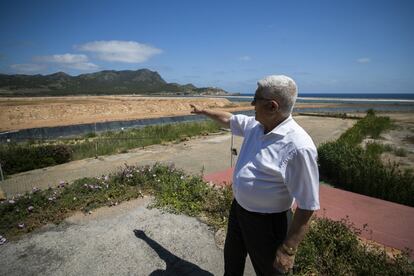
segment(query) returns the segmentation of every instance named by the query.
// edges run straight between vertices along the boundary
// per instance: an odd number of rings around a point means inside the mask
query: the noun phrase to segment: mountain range
[[[228,92],[222,89],[213,87],[206,87],[198,88],[191,84],[182,85],[175,83],[167,83],[157,72],[146,69],[140,69],[138,70],[121,70],[123,71],[107,70],[75,76],[69,75],[63,72],[59,72],[48,75],[26,75],[16,74],[14,75],[0,74],[0,96],[53,96],[76,95],[108,95],[131,94],[179,95],[228,95]]]

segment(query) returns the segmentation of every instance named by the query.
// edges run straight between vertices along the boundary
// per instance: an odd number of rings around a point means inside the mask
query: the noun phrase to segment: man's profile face
[[[255,108],[255,119],[259,122],[263,124],[263,122],[267,112],[266,106],[270,104],[268,103],[272,100],[269,98],[265,97],[263,89],[258,88],[255,93],[254,99],[251,103]]]

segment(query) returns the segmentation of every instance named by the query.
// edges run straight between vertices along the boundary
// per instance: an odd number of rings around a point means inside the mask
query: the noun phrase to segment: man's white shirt
[[[233,176],[233,191],[235,199],[244,208],[252,212],[273,213],[285,211],[292,207],[295,200],[299,208],[309,210],[316,210],[320,208],[319,199],[319,177],[317,161],[317,150],[311,138],[302,127],[297,124],[294,119],[290,116],[270,132],[265,135],[263,126],[252,117],[241,115],[233,115],[230,119],[230,125],[233,134],[244,137],[243,142]]]

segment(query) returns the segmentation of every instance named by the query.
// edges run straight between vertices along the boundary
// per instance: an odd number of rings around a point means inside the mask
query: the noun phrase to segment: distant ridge
[[[28,75],[16,74],[14,75],[0,74],[0,96],[53,96],[76,95],[109,95],[132,94],[180,95],[229,95],[224,89],[210,87],[198,88],[191,84],[182,85],[175,83],[168,83],[160,76],[158,72],[145,69],[138,70],[121,70],[123,71],[107,70],[93,73],[83,74],[76,76],[71,76],[63,72],[59,72],[48,75]]]

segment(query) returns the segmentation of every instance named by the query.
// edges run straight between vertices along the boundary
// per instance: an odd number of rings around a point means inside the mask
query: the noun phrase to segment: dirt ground
[[[188,114],[190,109],[189,104],[196,104],[204,108],[218,108],[232,110],[236,106],[226,99],[200,98],[193,99],[187,98],[155,98],[116,96],[82,96],[80,97],[54,97],[32,98],[0,98],[0,131],[14,130],[41,127],[57,126],[110,121],[127,120],[168,116]]]
[[[125,96],[78,96],[76,97],[35,97],[13,98],[0,98],[0,131],[8,131],[32,128],[73,125],[98,122],[131,120],[147,118],[154,118],[168,116],[188,115],[190,111],[190,104],[195,104],[202,108],[206,108],[223,110],[231,112],[238,110],[248,110],[253,108],[249,102],[241,102],[235,103],[223,98],[211,98],[159,97]],[[313,108],[332,107],[339,106],[339,104],[313,103],[298,103],[295,107],[306,108]]]

